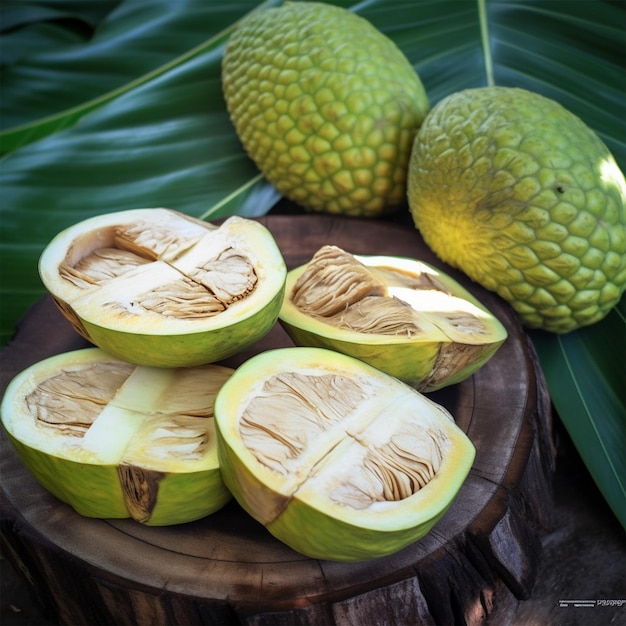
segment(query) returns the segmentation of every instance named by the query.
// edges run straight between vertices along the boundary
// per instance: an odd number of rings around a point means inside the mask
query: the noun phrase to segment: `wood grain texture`
[[[280,543],[232,502],[212,516],[184,525],[161,528],[146,527],[130,520],[102,520],[83,518],[41,488],[23,466],[2,431],[0,455],[3,539],[13,561],[26,572],[44,605],[64,623],[107,624],[351,624],[374,623],[417,624],[484,623],[500,593],[527,598],[533,586],[540,557],[540,537],[551,516],[551,479],[554,461],[549,397],[532,347],[509,306],[436,259],[414,229],[391,223],[313,215],[292,216],[276,215],[258,219],[272,231],[290,268],[305,263],[322,244],[334,244],[356,254],[389,254],[414,257],[442,268],[480,298],[507,327],[509,338],[492,359],[467,381],[428,395],[448,408],[476,446],[477,456],[469,476],[450,509],[426,537],[391,556],[363,563],[349,564],[308,559]],[[87,345],[62,318],[49,297],[45,297],[23,318],[11,343],[2,352],[2,392],[15,374],[41,358]],[[278,324],[262,341],[223,363],[235,367],[259,351],[292,344]]]

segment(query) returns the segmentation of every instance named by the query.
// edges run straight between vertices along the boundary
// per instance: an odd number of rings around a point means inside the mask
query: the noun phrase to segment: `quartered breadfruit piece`
[[[425,535],[449,507],[466,478],[476,454],[472,443],[456,424],[448,411],[406,384],[352,357],[320,348],[293,347],[266,351],[245,362],[222,387],[214,403],[219,461],[225,483],[239,504],[274,536],[297,551],[312,558],[345,561],[362,561],[394,553]]]
[[[464,380],[489,360],[506,339],[507,331],[495,316],[460,284],[436,268],[417,260],[388,256],[364,256],[354,255],[336,246],[326,245],[319,249],[308,263],[290,271],[287,276],[285,296],[279,321],[296,345],[328,348],[353,356],[423,391],[432,391]]]
[[[221,478],[218,461],[213,410],[217,392],[233,373],[232,369],[212,364],[178,369],[142,367],[114,358],[97,348],[87,348],[54,356],[33,365],[16,376],[7,388],[0,407],[2,422],[22,461],[44,488],[85,516],[99,518],[130,518],[147,525],[169,525],[192,521],[213,513],[232,499]]]
[[[224,359],[263,337],[275,324],[282,301],[286,269],[282,255],[271,233],[260,223],[235,215],[218,226],[168,209],[157,208],[129,210],[90,218],[63,231],[50,242],[40,257],[39,270],[43,282],[65,316],[79,333],[92,343],[115,356],[140,365],[168,367],[192,366]]]

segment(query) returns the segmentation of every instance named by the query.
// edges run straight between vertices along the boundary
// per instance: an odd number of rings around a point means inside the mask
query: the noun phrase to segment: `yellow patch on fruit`
[[[619,301],[626,288],[626,181],[609,150],[586,124],[555,101],[522,89],[491,87],[465,90],[446,97],[432,109],[415,139],[410,162],[408,198],[414,221],[427,244],[440,258],[508,301],[526,326],[563,334],[601,320]]]

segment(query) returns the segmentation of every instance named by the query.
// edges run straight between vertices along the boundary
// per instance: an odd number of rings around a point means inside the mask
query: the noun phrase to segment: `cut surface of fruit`
[[[117,357],[143,365],[171,367],[188,366],[217,361],[229,356],[263,336],[275,323],[280,305],[286,272],[282,256],[271,234],[258,222],[235,216],[218,226],[166,209],[137,209],[90,218],[69,228],[55,237],[41,255],[39,266],[42,281],[74,328],[91,342]]]
[[[50,357],[32,366],[14,378],[8,387],[0,408],[2,421],[23,462],[48,490],[87,517],[131,517],[143,523],[154,525],[181,523],[202,517],[222,507],[230,498],[219,473],[213,412],[214,400],[220,388],[233,373],[232,369],[212,364],[188,368],[170,369],[138,366],[115,358],[95,347]],[[178,491],[177,502],[161,496],[164,489]]]
[[[281,324],[297,345],[329,348],[354,356],[424,391],[429,391],[464,380],[491,358],[507,337],[506,329],[481,303],[458,283],[435,268],[419,261],[396,257],[353,255],[336,246],[327,245],[317,251],[310,262],[288,272],[284,302],[279,317]]]
[[[470,470],[476,450],[447,410],[406,384],[354,358],[325,349],[296,347],[266,351],[244,363],[218,393],[215,409],[219,459],[224,480],[241,506],[278,538],[301,553],[316,558],[346,561],[366,560],[395,552],[427,533],[452,502]]]

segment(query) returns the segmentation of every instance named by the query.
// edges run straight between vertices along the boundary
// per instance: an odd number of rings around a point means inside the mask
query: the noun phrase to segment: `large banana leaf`
[[[10,338],[17,320],[43,292],[36,270],[38,255],[52,236],[63,228],[90,215],[143,206],[168,206],[196,216],[216,218],[235,213],[252,216],[268,212],[279,198],[246,157],[228,120],[220,88],[220,60],[225,42],[234,23],[252,9],[279,4],[281,0],[219,2],[211,0],[24,0],[2,2],[0,18],[2,57],[1,128],[1,270],[2,345]],[[555,99],[582,118],[607,143],[624,171],[626,162],[624,94],[625,6],[622,1],[556,0],[368,0],[358,2],[334,1],[368,18],[400,46],[422,77],[432,104],[459,89],[492,84],[524,87]],[[556,408],[602,492],[622,524],[626,524],[624,431],[625,317],[623,306],[596,325],[562,337],[532,332]]]

